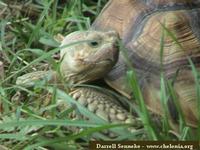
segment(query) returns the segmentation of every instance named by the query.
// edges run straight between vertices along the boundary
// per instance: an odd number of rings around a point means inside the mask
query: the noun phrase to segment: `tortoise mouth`
[[[83,68],[86,68],[82,70],[88,70],[88,68],[86,67],[90,66],[89,68],[94,70],[98,68],[94,68],[98,66],[101,67],[103,68],[101,69],[105,69],[102,67],[106,65],[107,66],[113,66],[115,62],[110,58],[111,59],[96,60],[92,60],[94,61],[87,59],[81,59],[77,60],[77,65],[79,66],[83,66]],[[82,72],[81,69],[80,72]]]
[[[109,64],[107,65],[111,64],[110,65],[114,64],[114,61],[111,59],[104,59],[106,60],[101,60],[101,61],[94,63],[98,65],[101,64]]]
[[[72,82],[78,84],[83,83],[90,82],[104,77],[111,69],[115,63],[112,59],[107,59],[109,58],[97,61],[84,61],[83,59],[81,64],[86,65],[83,70],[79,70],[78,72],[74,72],[73,77],[75,78],[71,80],[75,80]]]

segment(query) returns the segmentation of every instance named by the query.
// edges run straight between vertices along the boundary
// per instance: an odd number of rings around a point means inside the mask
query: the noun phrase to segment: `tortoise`
[[[99,31],[76,31],[64,37],[61,35],[56,36],[56,40],[61,41],[60,49],[60,69],[61,75],[59,72],[53,70],[43,71],[38,71],[25,74],[17,78],[16,84],[22,86],[27,87],[31,87],[35,85],[38,81],[44,81],[50,84],[54,84],[58,85],[60,89],[67,90],[70,95],[82,105],[105,121],[117,123],[131,123],[133,128],[129,128],[129,131],[133,132],[136,128],[141,128],[141,120],[134,116],[130,114],[131,113],[122,107],[116,100],[112,94],[108,93],[101,93],[98,89],[89,87],[83,87],[79,84],[92,81],[96,79],[101,78],[110,71],[112,67],[116,64],[118,56],[119,51],[117,47],[118,34],[114,31],[103,32]],[[77,119],[81,118],[84,119],[88,119],[87,116],[78,115],[74,112],[70,114],[70,118]],[[65,109],[69,108],[68,104],[67,106],[62,100],[57,103],[59,109]],[[39,104],[45,106],[49,104],[49,100],[48,98]],[[111,132],[104,131],[107,134],[111,137],[117,136]],[[16,98],[22,95],[18,92]],[[62,84],[64,79],[64,85]],[[67,89],[65,83],[67,83]],[[74,104],[73,102],[72,108]]]
[[[118,34],[120,39],[125,47],[127,55],[131,65],[134,69],[139,80],[145,103],[149,110],[154,113],[160,115],[164,115],[160,99],[161,86],[160,77],[162,72],[166,80],[173,80],[173,86],[175,95],[183,112],[187,125],[194,127],[198,126],[198,105],[197,95],[195,89],[195,79],[192,72],[191,65],[188,60],[190,57],[199,72],[200,58],[200,1],[184,0],[124,0],[122,1],[110,0],[97,18],[89,31],[76,31],[63,39],[61,46],[69,43],[84,40],[89,40],[86,45],[80,43],[71,47],[61,48],[61,65],[60,70],[65,79],[73,83],[85,83],[103,77],[108,85],[126,97],[131,98],[133,94],[125,74],[129,68],[121,51],[118,53],[115,46],[116,41],[114,37]],[[78,100],[90,110],[94,111],[100,107],[106,111],[103,114],[99,113],[101,117],[112,122],[114,120],[110,114],[117,111],[121,112],[125,115],[118,115],[124,122],[128,118],[124,116],[129,114],[125,109],[116,104],[117,110],[110,106],[115,105],[115,99],[109,97],[103,92],[97,91],[91,88],[78,88],[72,92],[73,98]],[[172,124],[176,124],[178,119],[177,109],[170,96],[167,104],[170,112]],[[34,74],[29,74],[18,78],[17,84],[23,84]],[[112,46],[102,49],[101,48],[107,44],[106,42],[111,36],[113,40]],[[90,102],[97,106],[90,107]],[[163,45],[163,53],[161,54],[162,43]],[[103,65],[94,66],[99,63]],[[132,120],[138,120],[134,118]]]

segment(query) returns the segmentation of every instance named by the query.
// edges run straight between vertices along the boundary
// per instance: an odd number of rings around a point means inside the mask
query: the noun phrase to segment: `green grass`
[[[136,111],[144,124],[144,128],[138,130],[131,134],[123,129],[131,125],[129,124],[111,124],[103,120],[90,112],[74,100],[65,92],[57,88],[57,85],[49,86],[42,82],[37,84],[34,88],[30,89],[15,85],[16,78],[26,73],[38,70],[47,70],[50,68],[54,70],[58,70],[59,65],[51,56],[59,51],[58,47],[59,43],[54,40],[54,35],[59,33],[66,35],[74,31],[81,30],[87,30],[102,8],[107,0],[70,0],[66,2],[57,0],[31,1],[14,1],[5,0],[0,2],[0,17],[4,19],[0,19],[0,59],[3,60],[5,68],[5,78],[0,81],[0,103],[3,108],[0,113],[0,144],[14,150],[29,149],[42,149],[46,147],[54,149],[81,149],[88,144],[92,136],[98,139],[113,140],[142,140],[144,136],[148,140],[195,140],[200,139],[200,124],[199,122],[198,135],[191,134],[191,130],[186,124],[182,111],[179,106],[173,87],[173,82],[165,79],[162,71],[160,76],[161,102],[165,115],[161,120],[163,128],[159,132],[156,125],[153,121],[150,113],[147,109],[138,81],[139,81],[125,53],[124,54],[127,63],[131,69],[127,72],[127,76],[130,82],[130,86],[134,93],[134,103],[129,101],[115,92],[107,90],[103,88],[89,85],[91,87],[108,92],[114,95],[120,100],[127,103],[132,111]],[[169,133],[171,129],[168,121],[169,111],[167,107],[167,100],[171,97],[179,113],[181,134],[173,136]],[[164,38],[167,36],[171,37],[177,45],[181,46],[174,35],[163,25],[163,35],[160,42],[161,59],[160,62],[162,68],[162,58],[164,49]],[[188,58],[195,79],[199,110],[200,110],[200,100],[199,73],[192,62],[190,58]],[[77,111],[78,107],[78,112],[90,119],[88,120],[81,119],[79,120],[72,120],[68,116],[73,110]],[[107,129],[111,130],[120,136],[113,139],[98,132]],[[58,109],[57,99],[64,99],[65,104],[77,105],[77,108],[70,107]],[[70,127],[80,127],[84,129],[77,133],[67,129]],[[21,91],[22,95],[18,95],[18,98],[13,98],[17,91]],[[121,43],[121,51],[125,51]]]
[[[88,137],[93,132],[112,127],[112,125],[103,125],[102,127],[99,125],[91,126],[95,123],[71,121],[66,116],[74,109],[70,109],[59,111],[56,108],[56,95],[50,100],[51,102],[48,106],[44,105],[39,107],[41,102],[49,94],[44,92],[44,97],[39,97],[43,92],[38,86],[31,90],[20,87],[15,85],[16,78],[25,73],[52,67],[55,69],[58,67],[57,63],[50,57],[55,53],[59,51],[58,44],[54,39],[54,35],[59,33],[65,35],[78,30],[85,30],[89,28],[91,23],[97,15],[105,2],[105,0],[99,0],[95,2],[87,0],[72,0],[67,2],[63,2],[56,0],[49,1],[48,0],[35,2],[29,1],[23,2],[25,1],[0,1],[1,15],[0,30],[1,35],[0,46],[0,56],[4,63],[5,69],[5,76],[4,80],[1,80],[0,86],[1,104],[4,109],[0,115],[1,120],[0,141],[0,145],[4,145],[12,149],[25,149],[33,146],[37,149],[39,149],[43,146],[48,146],[53,148],[66,149],[67,147],[70,149],[80,147],[79,142],[74,142],[74,140],[82,137]],[[69,126],[73,122],[75,126],[96,127],[91,129],[95,131],[88,130],[77,134],[62,128]],[[11,100],[15,93],[20,90],[28,96],[24,98],[19,97],[20,101]],[[88,143],[88,138],[83,138],[80,143]],[[45,117],[41,115],[41,114],[47,111],[50,115]],[[52,138],[48,138],[47,134],[52,135]],[[58,124],[60,121],[64,123]],[[49,125],[48,122],[52,122]]]

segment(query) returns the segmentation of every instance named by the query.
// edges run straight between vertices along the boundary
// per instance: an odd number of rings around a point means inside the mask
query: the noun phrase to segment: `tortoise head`
[[[118,49],[116,45],[117,45],[118,34],[114,31],[103,32],[99,31],[95,31],[89,30],[91,31],[77,31],[70,34],[64,38],[61,44],[61,49],[60,53],[61,57],[61,64],[60,69],[62,74],[66,81],[70,82],[71,83],[83,83],[97,79],[102,77],[111,70],[111,69],[115,64],[117,62],[118,56]]]

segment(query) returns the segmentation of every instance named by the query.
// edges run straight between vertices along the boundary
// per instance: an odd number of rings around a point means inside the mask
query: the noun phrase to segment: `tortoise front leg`
[[[132,125],[128,130],[132,132],[133,132],[137,129],[142,127],[142,122],[137,118],[120,105],[117,101],[115,97],[110,94],[108,94],[104,91],[97,90],[96,88],[88,87],[74,87],[69,94],[72,98],[76,100],[77,102],[102,119],[108,122],[113,123],[125,123],[132,124]],[[20,85],[24,87],[29,87],[33,86],[38,82],[42,80],[46,81],[48,83],[52,83],[57,77],[56,78],[56,73],[52,71],[37,71],[39,72],[29,73],[22,76],[17,79],[17,85]],[[70,116],[75,119],[76,118],[80,116],[75,110]],[[59,110],[65,109],[66,104],[65,106],[61,101],[61,106],[59,103]],[[82,119],[87,119],[87,117],[81,114]],[[69,108],[69,105],[67,105],[67,108]],[[65,100],[60,100],[63,101]]]
[[[134,116],[124,108],[118,104],[116,99],[115,97],[104,92],[90,87],[79,87],[72,91],[70,94],[72,97],[74,99],[89,110],[90,111],[95,114],[102,119],[111,123],[128,123],[132,124],[132,127],[130,128],[132,131],[136,129],[141,128],[142,124],[141,120],[140,120]]]
[[[56,72],[51,70],[47,71],[38,71],[25,74],[17,78],[16,83],[16,85],[19,85],[25,87],[31,87],[36,86],[34,85],[38,82],[45,81],[45,83],[56,83],[58,79],[58,76]]]

